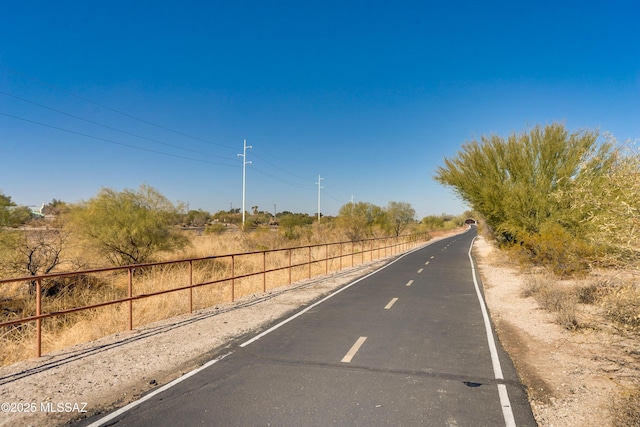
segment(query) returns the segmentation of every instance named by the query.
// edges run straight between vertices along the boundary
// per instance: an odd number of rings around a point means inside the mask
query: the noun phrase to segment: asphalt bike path
[[[81,425],[148,426],[204,425],[213,426],[245,426],[249,425],[298,426],[535,426],[524,388],[520,383],[508,355],[502,350],[490,324],[481,295],[479,278],[471,262],[470,249],[477,230],[473,227],[465,233],[438,241],[399,257],[376,272],[350,283],[333,294],[304,308],[261,333],[241,339],[201,368],[117,411],[85,420]]]

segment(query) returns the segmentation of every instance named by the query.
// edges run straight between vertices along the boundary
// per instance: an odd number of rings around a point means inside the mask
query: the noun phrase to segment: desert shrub
[[[581,327],[583,323],[579,320],[578,297],[577,288],[572,286],[566,286],[558,282],[548,275],[540,275],[538,276],[532,276],[525,280],[522,292],[523,297],[534,297],[537,303],[544,309],[553,313],[556,323],[568,329],[577,329]]]
[[[521,246],[528,256],[530,261],[535,265],[541,265],[545,266],[558,275],[563,277],[586,273],[590,268],[590,261],[593,257],[593,251],[590,245],[574,235],[557,223],[551,222],[544,223],[539,232],[532,235],[524,239]]]
[[[204,234],[218,234],[216,235],[223,234],[226,230],[227,228],[225,224],[221,223],[213,223],[215,224],[210,224],[205,227]]]
[[[97,250],[103,257],[114,265],[124,265],[150,262],[158,252],[180,250],[189,244],[188,239],[173,229],[179,215],[179,209],[164,196],[150,186],[141,185],[137,191],[126,189],[121,192],[104,188],[92,199],[76,206],[72,209],[68,218],[68,225],[79,235],[83,236],[89,245]]]
[[[626,390],[614,399],[610,407],[610,411],[613,427],[640,427],[640,387],[637,387]]]
[[[624,329],[629,330],[640,330],[640,288],[636,283],[629,281],[619,286],[603,297],[602,302],[607,317]]]
[[[587,280],[577,287],[578,301],[583,304],[601,304],[603,299],[618,287],[617,282],[619,280],[610,274],[596,274],[598,275],[593,275]]]
[[[588,283],[588,284],[577,287],[577,294],[578,302],[582,304],[587,304],[592,305],[598,302],[602,291],[602,288],[598,284],[594,283]]]

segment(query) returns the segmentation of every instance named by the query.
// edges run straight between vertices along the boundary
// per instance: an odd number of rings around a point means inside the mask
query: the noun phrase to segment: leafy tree
[[[445,219],[441,216],[434,215],[430,215],[425,217],[421,220],[422,225],[423,223],[427,228],[433,230],[441,229],[445,228]]]
[[[0,227],[16,227],[29,221],[32,217],[30,209],[24,206],[18,206],[12,201],[11,197],[0,193]]]
[[[70,224],[105,256],[113,265],[123,265],[149,262],[157,252],[180,249],[188,245],[188,239],[171,228],[179,217],[179,209],[155,189],[142,184],[137,191],[126,189],[121,192],[106,188],[101,190],[95,197],[74,208],[70,215]]]
[[[282,215],[278,213],[279,221],[279,228],[285,238],[292,240],[300,238],[302,236],[304,228],[313,223],[313,218],[307,214],[299,213],[283,212]]]
[[[42,212],[44,214],[57,216],[64,212],[68,207],[67,203],[63,201],[54,198],[51,202],[47,204],[43,207]]]
[[[608,142],[616,147],[612,161],[604,173],[588,169],[588,165],[582,165],[579,174],[581,179],[572,181],[570,186],[554,194],[554,200],[568,212],[572,213],[571,221],[578,224],[584,237],[593,245],[606,252],[600,255],[619,261],[623,258],[638,259],[640,252],[640,147],[630,142],[620,144],[610,135],[606,135]]]
[[[569,227],[581,221],[554,200],[553,195],[565,190],[587,177],[584,172],[589,171],[589,179],[596,179],[607,171],[613,159],[611,145],[607,143],[597,144],[597,133],[588,131],[569,134],[564,125],[555,123],[543,128],[539,126],[520,134],[513,133],[506,139],[496,135],[481,137],[480,141],[474,140],[463,145],[462,149],[455,158],[445,160],[445,166],[438,168],[435,180],[450,187],[465,201],[484,217],[488,224],[506,241],[521,241],[534,234],[539,233],[543,224],[549,221]]]
[[[344,231],[348,239],[352,241],[357,241],[375,235],[376,231],[386,226],[387,222],[386,212],[380,207],[367,202],[349,202],[340,208],[336,221],[336,225]]]
[[[206,225],[211,218],[210,213],[200,209],[196,210],[190,210],[186,216],[185,221],[189,226],[198,227],[202,227]]]
[[[231,209],[227,211],[222,210],[217,212],[212,217],[222,223],[229,224],[240,224],[242,221],[242,216],[239,209]]]
[[[413,222],[416,214],[410,203],[402,202],[395,202],[393,201],[388,203],[386,210],[386,214],[389,225],[397,238],[400,234],[405,230],[409,224]]]

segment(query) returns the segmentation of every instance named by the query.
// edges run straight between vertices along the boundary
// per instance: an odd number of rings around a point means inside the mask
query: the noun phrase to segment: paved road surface
[[[486,320],[468,251],[476,234],[473,227],[466,233],[439,241],[399,258],[375,273],[350,284],[331,296],[303,310],[265,333],[235,344],[224,354],[186,379],[180,378],[174,385],[130,405],[125,410],[84,421],[83,425],[150,426],[204,425],[211,426],[488,426],[536,426],[523,388],[505,351],[494,346],[494,335],[487,336]]]

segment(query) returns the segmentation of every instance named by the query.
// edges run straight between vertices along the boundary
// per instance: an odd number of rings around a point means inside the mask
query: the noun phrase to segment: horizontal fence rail
[[[187,297],[179,300],[185,307],[171,316],[193,312],[196,304],[203,308],[226,302],[233,302],[242,297],[285,285],[290,285],[296,281],[330,273],[378,259],[403,253],[429,240],[428,232],[404,236],[370,239],[353,242],[340,242],[215,256],[68,272],[4,279],[0,279],[0,285],[15,283],[23,284],[35,301],[32,314],[0,323],[0,332],[4,335],[10,332],[10,328],[23,329],[29,325],[34,325],[35,355],[39,358],[43,353],[43,320],[51,319],[112,306],[125,307],[116,313],[126,318],[126,330],[131,331],[134,327],[135,302],[169,294],[184,293]],[[108,300],[46,310],[48,284],[65,280],[76,285],[83,282],[89,289],[95,275],[107,275],[110,281],[121,283],[111,291],[112,297]],[[202,296],[198,302],[198,292],[206,288],[214,290],[216,298]],[[142,282],[150,280],[154,283],[151,289],[141,286]],[[276,274],[284,271],[285,280]]]

